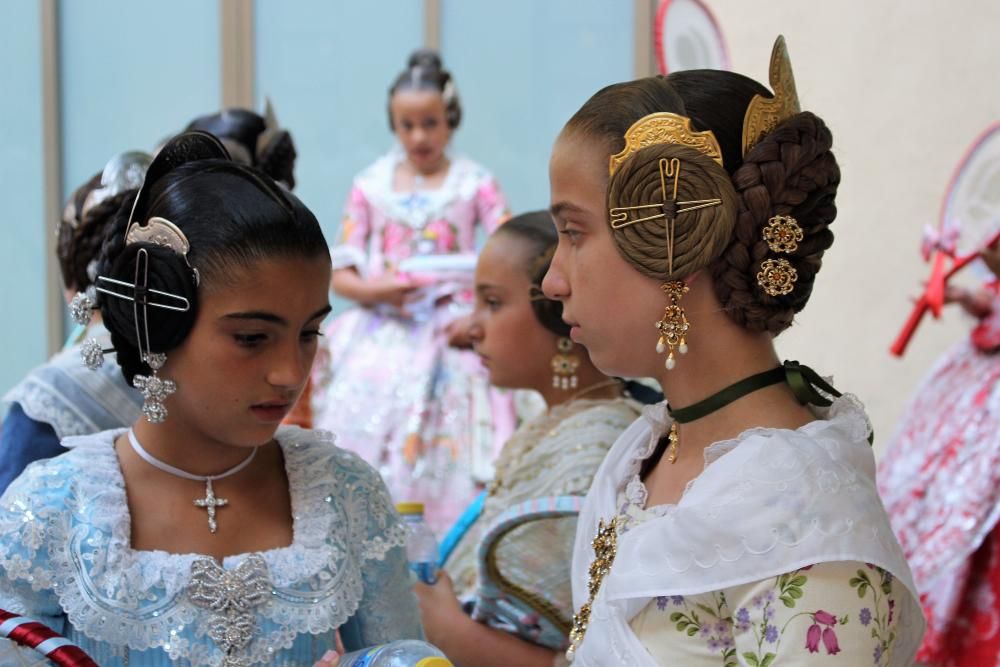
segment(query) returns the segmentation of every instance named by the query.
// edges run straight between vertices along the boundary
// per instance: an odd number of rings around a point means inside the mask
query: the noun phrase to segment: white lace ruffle
[[[590,543],[599,521],[623,514],[627,529],[619,534],[614,563],[592,605],[590,627],[576,657],[583,664],[650,664],[629,626],[630,619],[654,597],[699,594],[757,581],[817,563],[852,561],[871,563],[891,572],[908,590],[899,596],[901,654],[915,651],[924,628],[910,570],[890,527],[874,484],[875,462],[867,439],[871,427],[860,403],[853,395],[837,398],[829,408],[816,410],[818,419],[796,430],[753,428],[731,440],[715,443],[706,454],[706,469],[690,483],[678,503],[654,512],[645,510],[646,494],[637,478],[638,469],[669,425],[664,406],[654,406],[618,440],[596,477],[579,520],[573,560],[574,603],[578,606],[587,600],[588,568],[595,554]]]
[[[359,174],[355,181],[355,186],[360,187],[371,205],[385,212],[388,217],[419,230],[432,220],[439,217],[448,218],[447,211],[456,201],[471,200],[482,185],[493,178],[490,172],[477,163],[462,156],[453,156],[448,174],[440,187],[429,190],[420,190],[416,193],[402,193],[394,190],[393,183],[396,167],[405,157],[405,153],[397,146]],[[411,194],[419,194],[415,200]]]
[[[809,434],[833,421],[850,439],[859,441],[868,438],[872,431],[871,424],[862,404],[854,395],[846,394],[838,398],[830,397],[833,401],[829,407],[808,406],[818,419],[795,430],[756,427],[745,430],[733,438],[712,443],[704,451],[704,469],[734,449],[741,443],[753,437],[775,434]],[[640,477],[641,465],[652,455],[660,439],[667,434],[673,422],[667,411],[667,402],[645,406],[642,411],[642,419],[648,423],[651,430],[649,439],[631,455],[625,472],[627,481],[622,492],[625,501],[634,508],[661,516],[668,513],[675,505],[647,506],[648,492]],[[681,497],[685,496],[695,482],[697,477],[687,483]]]
[[[174,660],[185,659],[196,665],[217,664],[220,652],[208,637],[207,624],[199,621],[204,614],[187,595],[193,563],[203,556],[137,551],[130,548],[130,523],[124,484],[112,443],[122,430],[76,438],[70,453],[45,465],[34,465],[4,494],[0,530],[5,536],[0,562],[7,579],[24,581],[36,591],[51,589],[75,629],[95,641],[142,650],[159,646]],[[257,611],[258,631],[243,657],[250,662],[270,663],[274,651],[289,648],[297,635],[326,633],[344,624],[357,610],[363,594],[362,566],[368,561],[382,561],[390,549],[405,544],[405,529],[397,521],[381,480],[358,456],[334,447],[332,434],[283,426],[276,434],[284,453],[294,516],[292,545],[259,553],[270,577],[271,599]],[[235,555],[222,561],[224,570],[236,569],[249,555]]]

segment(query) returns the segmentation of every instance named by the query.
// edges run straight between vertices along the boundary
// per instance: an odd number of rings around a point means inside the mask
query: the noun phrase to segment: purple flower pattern
[[[849,623],[850,614],[837,615],[827,610],[799,611],[795,609],[807,586],[809,566],[775,578],[771,589],[755,595],[733,613],[727,604],[724,592],[712,592],[712,604],[696,602],[697,598],[688,599],[678,596],[656,598],[656,608],[664,612],[671,603],[682,609],[670,612],[670,620],[679,631],[699,640],[710,652],[719,654],[723,659],[723,667],[737,667],[740,663],[754,667],[771,667],[778,658],[782,641],[792,635],[798,636],[793,641],[810,653],[835,656],[843,652],[837,630]],[[874,565],[868,565],[869,572],[859,570],[849,584],[857,590],[859,599],[872,595],[873,604],[860,609],[857,618],[862,626],[872,628],[871,635],[876,642],[872,652],[873,664],[878,667],[888,664],[896,634],[891,626],[896,601],[891,597],[893,577]],[[744,650],[737,656],[736,639],[750,633],[740,644],[756,645],[756,650]],[[782,608],[794,611],[790,616],[779,612]],[[797,618],[807,622],[795,623]]]

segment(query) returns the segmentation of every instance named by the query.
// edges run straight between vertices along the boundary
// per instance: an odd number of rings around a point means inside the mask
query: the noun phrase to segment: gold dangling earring
[[[551,359],[551,366],[553,373],[553,387],[564,391],[576,389],[578,385],[578,380],[576,372],[580,365],[580,360],[576,355],[570,354],[573,349],[573,341],[566,337],[560,337],[557,342],[558,353]]]
[[[661,354],[667,351],[668,355],[664,365],[667,370],[672,370],[676,364],[674,355],[675,349],[681,354],[686,354],[688,350],[686,335],[690,328],[683,309],[679,304],[681,299],[689,290],[688,286],[682,281],[670,281],[663,284],[661,288],[670,300],[661,319],[654,324],[660,335],[656,347],[656,351]]]

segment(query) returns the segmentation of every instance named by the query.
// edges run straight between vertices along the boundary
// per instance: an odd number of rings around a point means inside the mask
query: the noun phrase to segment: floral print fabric
[[[510,398],[489,386],[487,374],[474,352],[449,348],[445,326],[471,309],[471,276],[450,274],[434,280],[424,291],[427,297],[408,305],[405,313],[386,305],[350,308],[328,325],[313,369],[311,405],[314,427],[337,431],[340,445],[359,454],[380,472],[394,500],[424,502],[426,520],[439,535],[444,533],[492,474],[491,462],[513,430],[514,410]],[[453,158],[443,185],[433,190],[393,191],[393,175],[404,154],[394,150],[358,175],[347,200],[340,244],[330,250],[334,270],[353,267],[363,276],[374,277],[399,269],[402,261],[423,256],[473,255],[478,237],[493,230],[507,218],[507,205],[495,178],[485,168],[465,158]]]
[[[698,595],[657,597],[632,620],[631,627],[659,664],[767,667],[774,665],[891,665],[896,634],[895,581],[891,574],[872,565],[852,562],[830,562],[802,568],[770,579]]]

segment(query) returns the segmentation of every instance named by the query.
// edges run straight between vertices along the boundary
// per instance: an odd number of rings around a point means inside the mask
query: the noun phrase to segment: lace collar
[[[457,199],[472,199],[486,175],[485,169],[465,157],[449,154],[450,163],[448,172],[440,187],[428,190],[420,189],[410,192],[398,192],[393,190],[393,183],[396,167],[405,157],[403,150],[397,146],[380,158],[360,175],[357,182],[370,202],[395,221],[420,229],[436,218],[447,217],[448,210]]]
[[[71,452],[33,467],[6,493],[2,528],[8,533],[0,557],[8,578],[28,580],[35,589],[52,588],[74,627],[92,639],[139,650],[160,646],[174,659],[214,650],[204,643],[206,631],[196,623],[192,632],[201,642],[180,641],[177,635],[203,614],[189,594],[193,565],[212,560],[202,555],[133,550],[130,545],[130,525],[125,486],[113,444],[123,429],[73,439]],[[382,560],[392,547],[404,544],[405,531],[396,518],[380,478],[357,456],[333,446],[332,434],[282,426],[276,436],[284,454],[293,514],[293,539],[291,545],[254,554],[232,555],[220,563],[225,572],[264,564],[271,594],[259,613],[271,630],[262,631],[251,645],[250,654],[289,647],[298,633],[322,633],[341,626],[356,610],[363,594],[361,567],[368,560]],[[50,561],[35,569],[11,567],[15,561],[39,562],[46,551]]]
[[[853,395],[846,394],[833,400],[832,406],[824,408],[808,406],[817,419],[794,430],[756,427],[745,430],[734,438],[711,443],[704,451],[704,470],[737,447],[741,443],[753,437],[765,437],[796,434],[819,436],[824,431],[832,428],[846,430],[850,439],[865,439],[871,431],[871,425],[862,405]],[[666,435],[672,423],[667,410],[667,401],[643,407],[642,418],[650,430],[648,439],[630,456],[620,494],[620,511],[632,519],[653,516],[664,516],[678,505],[672,504],[647,507],[648,492],[640,477],[641,464],[652,455],[660,439]],[[687,483],[681,497],[683,499],[700,477],[696,477]]]

